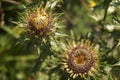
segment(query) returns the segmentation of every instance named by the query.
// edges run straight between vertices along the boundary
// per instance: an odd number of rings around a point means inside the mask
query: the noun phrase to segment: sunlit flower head
[[[70,47],[67,49],[66,54],[67,55],[65,61],[64,59],[63,66],[64,70],[66,70],[69,74],[70,72],[70,76],[74,78],[80,75],[81,77],[85,77],[85,76],[94,74],[94,72],[98,70],[96,70],[97,66],[97,55],[94,49],[93,48],[93,44],[89,43],[91,42],[87,40],[82,40],[82,41],[77,44],[78,45],[74,44]]]
[[[26,19],[26,27],[30,33],[37,35],[41,37],[42,37],[46,36],[50,31],[51,33],[51,28],[53,28],[53,23],[52,16],[50,14],[46,13],[46,9],[42,9],[37,7],[38,8],[36,8],[28,13]]]

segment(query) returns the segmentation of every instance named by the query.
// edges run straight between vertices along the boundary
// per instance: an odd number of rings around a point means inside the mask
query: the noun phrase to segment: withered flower
[[[46,9],[42,9],[37,7],[38,8],[36,8],[28,13],[26,19],[26,27],[31,34],[34,34],[39,36],[40,37],[44,37],[51,32],[52,32],[53,24],[53,20],[51,14],[46,13]]]

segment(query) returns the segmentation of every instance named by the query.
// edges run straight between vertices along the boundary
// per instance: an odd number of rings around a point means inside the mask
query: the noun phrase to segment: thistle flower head
[[[67,55],[65,60],[63,64],[64,64],[63,67],[69,74],[70,72],[70,76],[72,76],[74,78],[80,75],[82,77],[84,77],[86,75],[91,75],[91,72],[93,72],[97,70],[95,69],[97,64],[95,63],[97,63],[96,58],[97,60],[97,55],[94,49],[93,50],[93,45],[89,42],[91,41],[86,40],[82,40],[82,41],[77,44],[77,45],[75,44],[70,47],[67,51],[66,54],[67,52],[66,56]]]
[[[52,16],[50,14],[46,13],[46,9],[41,9],[37,7],[38,8],[36,8],[28,13],[26,17],[26,26],[27,30],[31,33],[39,36],[40,37],[44,37],[51,32],[53,27],[53,23]]]
[[[26,29],[24,29],[25,31],[23,33],[24,36],[25,34],[24,38],[26,38],[26,37],[30,39],[31,40],[36,43],[36,42],[40,42],[41,44],[41,41],[45,41],[43,42],[49,41],[50,43],[50,39],[55,36],[57,36],[57,32],[58,33],[61,31],[57,31],[61,28],[61,22],[58,17],[62,14],[61,13],[57,13],[56,11],[56,7],[57,9],[59,5],[60,7],[61,0],[55,1],[51,1],[51,0],[46,2],[45,0],[45,2],[40,0],[41,1],[36,1],[34,2],[38,4],[35,5],[34,3],[24,9],[24,12],[20,13],[20,20],[19,25],[24,28]]]

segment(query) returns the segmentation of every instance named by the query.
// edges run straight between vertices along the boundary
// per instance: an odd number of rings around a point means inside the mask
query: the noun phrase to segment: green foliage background
[[[60,41],[64,41],[65,38],[61,38],[64,40],[61,40],[57,41],[58,38],[54,39],[53,37],[53,43],[52,41],[53,48],[47,41],[46,44],[42,43],[39,47],[34,45],[34,40],[32,41],[21,42],[23,41],[21,33],[24,30],[20,26],[15,23],[20,21],[19,20],[19,13],[22,13],[27,7],[36,5],[37,1],[41,1],[44,3],[49,1],[54,2],[60,1],[59,6],[56,7],[56,13],[64,13],[59,17],[60,19],[61,25],[63,25],[64,29],[61,29],[61,36],[65,34],[69,36],[71,35],[71,30],[75,35],[71,37],[74,37],[78,41],[83,38],[91,40],[91,42],[95,43],[98,50],[100,62],[99,68],[100,68],[98,75],[100,75],[99,77],[97,76],[91,80],[95,79],[96,80],[120,80],[120,27],[120,0],[61,0],[63,1],[58,0],[0,0],[0,80],[73,80],[70,76],[61,69],[61,61],[60,63],[61,58],[61,54],[63,51],[62,47],[58,47],[66,45],[66,42],[65,44]],[[61,48],[59,52],[56,49]],[[55,42],[58,43],[57,48]],[[55,50],[57,52],[54,54]],[[76,78],[75,80],[80,80]]]

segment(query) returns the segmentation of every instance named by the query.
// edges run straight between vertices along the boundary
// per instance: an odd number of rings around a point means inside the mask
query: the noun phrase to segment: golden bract
[[[82,77],[84,77],[86,75],[91,75],[92,73],[95,74],[92,72],[96,71],[97,64],[97,60],[95,59],[97,59],[97,55],[94,49],[93,50],[93,45],[89,42],[91,41],[86,40],[82,40],[81,42],[76,45],[75,44],[68,49],[67,52],[67,56],[63,64],[64,64],[63,67],[69,74],[70,72],[70,76],[72,76],[74,78],[80,75]]]
[[[45,35],[49,32],[50,32],[52,27],[53,27],[52,22],[53,24],[51,16],[48,15],[45,11],[45,9],[35,8],[35,10],[31,11],[27,16],[27,30],[28,28],[30,32],[34,34],[40,35],[42,37]]]

